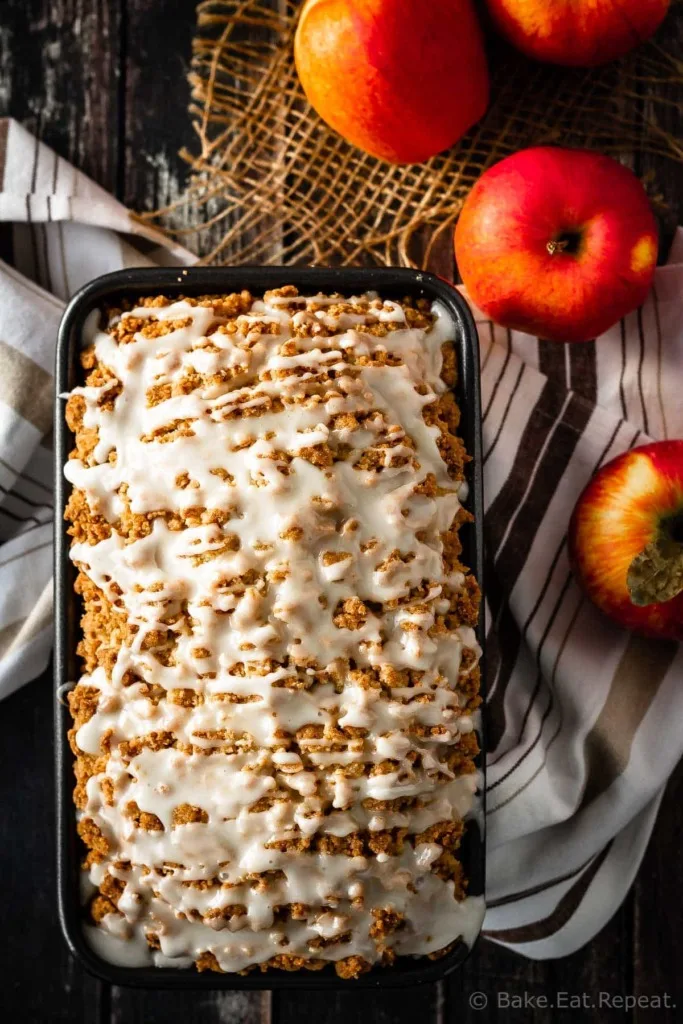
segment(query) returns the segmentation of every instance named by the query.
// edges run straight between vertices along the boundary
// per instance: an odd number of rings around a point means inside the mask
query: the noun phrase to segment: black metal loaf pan
[[[244,976],[173,968],[131,968],[112,965],[99,957],[85,942],[79,879],[83,848],[77,835],[72,793],[74,786],[71,752],[66,738],[71,719],[61,695],[80,675],[75,654],[80,613],[79,603],[73,591],[74,570],[68,557],[69,540],[62,515],[70,490],[62,470],[74,441],[64,421],[64,401],[57,397],[55,413],[56,502],[55,531],[55,721],[58,877],[59,912],[62,930],[71,951],[89,971],[112,984],[165,989],[358,989],[406,986],[440,979],[464,962],[469,950],[462,942],[441,959],[401,957],[392,968],[376,968],[354,981],[339,979],[331,966],[320,972],[254,971]],[[69,303],[60,327],[56,359],[56,396],[62,395],[80,382],[78,356],[85,319],[96,308],[125,296],[131,298],[147,294],[174,296],[239,291],[246,288],[255,294],[291,283],[305,294],[338,292],[347,296],[372,290],[387,298],[422,297],[442,302],[455,321],[459,373],[456,394],[462,413],[460,433],[472,458],[468,470],[470,489],[468,505],[476,520],[462,528],[463,559],[483,585],[481,418],[478,343],[475,325],[464,299],[450,284],[429,274],[404,269],[250,268],[196,268],[182,269],[129,269],[99,277],[81,290]],[[470,894],[484,894],[484,841],[476,822],[469,822],[461,849]],[[478,636],[483,648],[483,628],[480,622]]]

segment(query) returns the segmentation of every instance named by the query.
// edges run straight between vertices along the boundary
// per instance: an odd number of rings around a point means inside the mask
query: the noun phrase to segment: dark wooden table
[[[59,933],[54,888],[52,733],[52,682],[47,674],[5,701],[0,708],[0,961],[3,971],[0,1001],[3,1021],[14,1024],[60,1021],[82,1024],[220,1024],[297,1024],[305,1016],[321,1024],[351,1020],[435,1024],[442,1021],[521,1020],[530,1021],[683,1020],[683,973],[680,964],[683,941],[683,859],[679,851],[683,830],[683,769],[672,779],[640,874],[622,909],[588,947],[561,961],[531,962],[490,943],[482,943],[460,974],[439,985],[408,991],[355,994],[352,989],[339,995],[144,993],[105,985],[88,976],[69,956]],[[14,116],[68,159],[132,207],[151,209],[177,196],[185,172],[176,151],[194,140],[186,110],[188,91],[185,82],[195,15],[193,0],[2,0],[0,7],[0,113]],[[599,992],[638,997],[668,994],[679,1010],[600,1010]],[[596,1001],[595,1010],[509,1009],[511,998],[544,996],[552,1003],[558,991]],[[650,164],[674,216],[681,214],[680,168],[657,162]],[[487,1011],[472,1009],[468,999],[478,991],[489,996]]]

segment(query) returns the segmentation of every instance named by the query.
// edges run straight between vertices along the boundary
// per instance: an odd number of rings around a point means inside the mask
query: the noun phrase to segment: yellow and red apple
[[[514,46],[529,56],[541,61],[570,66],[589,67],[598,65],[622,56],[653,34],[664,18],[669,6],[669,0],[487,0],[495,24]]]
[[[569,530],[570,557],[578,581],[592,601],[618,624],[644,635],[683,640],[683,439],[648,444],[625,453],[603,467],[590,482],[579,499],[572,517]]]
[[[452,145],[486,112],[489,94],[489,80],[481,33],[471,0],[307,0],[302,10],[295,38],[295,61],[300,80],[311,105],[331,127],[350,142],[378,158],[396,163],[419,163]]]
[[[644,301],[653,279],[658,247],[656,223],[642,184],[628,169],[608,157],[590,151],[550,147],[531,147],[504,159],[483,174],[465,201],[455,230],[455,249],[458,268],[472,300],[497,323],[551,340],[576,342],[595,338]]]

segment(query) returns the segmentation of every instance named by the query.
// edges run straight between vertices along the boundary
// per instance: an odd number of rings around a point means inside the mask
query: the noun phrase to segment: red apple
[[[669,0],[487,0],[495,23],[512,44],[526,54],[541,61],[570,66],[589,67],[598,65],[622,56],[654,33],[664,18],[669,6]]]
[[[683,439],[653,443],[636,448],[614,459],[597,473],[579,498],[569,526],[570,559],[579,583],[597,606],[620,625],[647,636],[683,639]]]
[[[657,255],[657,227],[644,190],[637,178],[626,168],[606,156],[582,150],[536,146],[516,153],[484,172],[465,202],[455,230],[455,250],[459,270],[472,300],[497,323],[551,340],[582,341],[595,338],[644,301],[652,281]]]
[[[456,142],[486,111],[489,93],[489,80],[481,33],[471,0],[310,0],[303,6],[295,38],[295,61],[300,80],[311,105],[334,130],[358,147],[379,158],[396,163],[422,162]]]

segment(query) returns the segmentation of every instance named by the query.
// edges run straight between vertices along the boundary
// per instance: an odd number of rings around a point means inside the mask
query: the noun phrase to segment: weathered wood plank
[[[681,910],[681,895],[683,891],[683,860],[680,855],[680,840],[683,833],[683,762],[681,762],[667,788],[649,846],[634,887],[635,916],[633,953],[634,963],[634,995],[647,997],[669,995],[670,1006],[659,1010],[637,1007],[634,1014],[636,1024],[655,1018],[659,1021],[680,1021],[683,1004],[683,975],[681,971],[681,950],[683,946],[683,914]]]
[[[74,1024],[107,1024],[100,1011],[107,1007],[102,986],[74,962],[61,936],[56,911],[55,874],[55,822],[53,777],[52,676],[48,673],[2,703],[2,740],[0,747],[0,877],[2,881],[2,927],[0,931],[0,960],[3,964],[3,982],[0,991],[0,1008],[6,1021],[47,1021]]]
[[[181,194],[187,166],[177,153],[182,146],[192,146],[194,135],[187,109],[190,97],[189,85],[186,80],[191,56],[191,44],[196,22],[193,2],[172,0],[157,0],[152,4],[144,0],[127,0],[120,45],[122,59],[121,82],[121,118],[123,157],[122,197],[124,202],[140,212],[152,210],[172,202]]]
[[[189,164],[179,156],[179,150],[184,147],[190,154],[199,155],[201,147],[187,110],[190,99],[190,87],[186,80],[192,56],[192,40],[198,31],[193,3],[178,4],[176,0],[161,0],[153,6],[143,0],[127,0],[127,13],[124,26],[123,121],[125,128],[124,178],[123,195],[128,205],[140,213],[170,208],[182,195],[191,170]],[[220,200],[202,213],[182,203],[164,216],[164,224],[180,232],[179,240],[200,255],[205,255],[222,241],[233,220],[228,215],[200,237],[195,229],[182,234],[184,228],[219,212]],[[231,248],[221,250],[220,262],[230,264],[232,256]],[[263,37],[265,30],[255,24],[250,30],[250,37]],[[263,0],[263,4],[278,9],[283,7],[284,0]]]
[[[21,121],[61,155],[110,190],[115,190],[119,157],[118,128],[118,67],[122,0],[4,0],[0,17],[0,110]]]
[[[440,986],[432,984],[406,989],[384,989],[361,991],[353,991],[351,984],[348,991],[326,993],[319,991],[298,994],[288,993],[273,993],[273,1024],[300,1024],[303,1012],[306,1018],[319,1024],[338,1024],[342,1022],[372,1021],[372,1024],[396,1024],[403,1021],[412,1023],[418,1021],[422,1024],[440,1024],[441,1019],[439,1009]]]
[[[185,1024],[268,1024],[270,1008],[270,992],[253,993],[221,992],[146,992],[113,987],[111,997],[111,1024],[172,1024],[176,1021]]]

